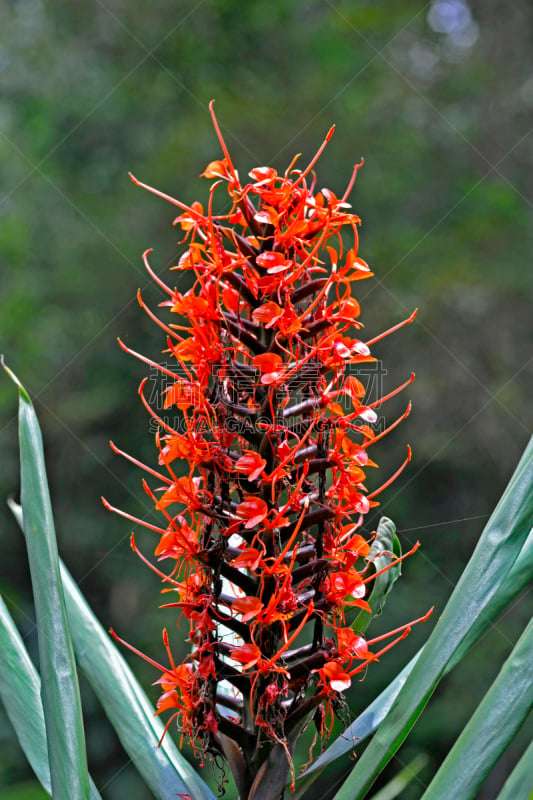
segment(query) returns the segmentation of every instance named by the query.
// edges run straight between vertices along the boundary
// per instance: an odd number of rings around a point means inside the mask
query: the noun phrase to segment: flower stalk
[[[355,375],[358,365],[375,362],[368,346],[413,320],[412,316],[370,342],[359,339],[359,306],[352,293],[354,283],[373,274],[358,254],[357,217],[346,202],[360,164],[356,166],[345,194],[339,199],[330,189],[317,190],[313,168],[333,132],[333,127],[307,168],[299,170],[294,159],[284,175],[267,166],[251,170],[249,183],[241,184],[211,107],[212,118],[225,157],[210,163],[202,175],[213,182],[206,211],[198,201],[188,206],[132,178],[136,183],[177,206],[185,250],[174,270],[191,276],[192,288],[182,294],[155,274],[144,254],[145,267],[167,296],[162,304],[179,322],[163,322],[138,295],[140,305],[164,332],[172,368],[155,363],[120,343],[123,348],[171,380],[164,393],[164,409],[178,409],[182,425],[172,426],[150,406],[141,386],[140,397],[161,428],[156,438],[159,470],[145,466],[113,445],[113,449],[143,468],[158,486],[143,485],[162,517],[160,527],[123,515],[157,533],[156,561],[171,563],[168,572],[154,564],[132,543],[132,547],[163,580],[164,590],[187,628],[192,651],[182,664],[175,665],[165,630],[169,667],[148,660],[160,671],[158,713],[167,712],[201,757],[208,754],[228,760],[242,800],[282,797],[297,739],[307,725],[314,724],[320,736],[327,736],[353,678],[409,632],[409,624],[391,632],[381,650],[368,650],[387,636],[368,641],[349,625],[353,610],[371,611],[367,597],[380,570],[370,570],[367,558],[374,535],[362,535],[365,518],[378,503],[374,498],[396,479],[409,460],[379,488],[369,493],[366,484],[367,469],[376,467],[368,449],[406,417],[410,408],[382,434],[375,432],[376,409],[397,391],[367,405],[365,388]],[[225,187],[230,207],[223,215],[213,213],[213,197]],[[343,231],[351,233],[352,246],[345,248]],[[391,556],[388,569],[402,560]]]

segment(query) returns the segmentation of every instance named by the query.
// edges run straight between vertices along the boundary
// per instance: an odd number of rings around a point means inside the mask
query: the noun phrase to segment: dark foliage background
[[[531,217],[533,182],[532,5],[524,0],[357,1],[331,0],[199,0],[81,1],[5,0],[0,7],[0,342],[7,361],[32,392],[43,425],[61,554],[102,621],[142,649],[162,657],[160,631],[165,623],[172,630],[176,654],[181,650],[173,616],[159,610],[158,580],[130,554],[127,523],[104,512],[99,496],[142,516],[150,511],[135,469],[110,453],[108,439],[145,460],[154,461],[153,435],[135,392],[145,370],[116,347],[115,336],[156,357],[165,344],[133,299],[140,285],[153,305],[161,300],[142,268],[140,254],[153,245],[152,263],[162,273],[179,254],[173,208],[133,186],[126,172],[185,200],[206,199],[207,183],[197,176],[219,152],[206,107],[212,98],[240,174],[261,163],[284,168],[296,151],[310,158],[333,121],[338,129],[319,165],[319,183],[341,193],[357,160],[366,157],[351,200],[363,220],[361,254],[374,268],[377,278],[360,286],[359,296],[369,336],[399,321],[418,305],[418,322],[379,345],[387,391],[416,370],[412,416],[377,453],[385,477],[403,457],[406,440],[414,446],[414,461],[383,499],[383,511],[397,521],[405,548],[420,538],[423,548],[410,562],[376,629],[392,628],[436,605],[433,619],[385,658],[349,696],[354,713],[363,708],[423,642],[446,601],[527,440],[531,426]],[[392,776],[419,751],[429,754],[428,765],[403,796],[417,799],[496,673],[529,616],[531,599],[523,595],[441,687],[384,778]],[[88,687],[82,682],[91,770],[106,799],[151,797],[121,749]],[[37,656],[31,594],[23,542],[2,502],[0,587],[32,653]],[[6,717],[0,712],[0,796],[7,798],[40,798]],[[1,453],[0,498],[19,491],[14,387],[0,381]],[[495,769],[481,800],[494,797],[525,745],[524,735]],[[347,764],[332,770],[315,794],[326,799]],[[156,677],[145,663],[130,659],[146,687]],[[148,551],[151,538],[140,532],[139,541]]]

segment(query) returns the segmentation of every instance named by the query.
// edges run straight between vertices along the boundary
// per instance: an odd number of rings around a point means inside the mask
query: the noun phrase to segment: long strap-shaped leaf
[[[478,616],[484,615],[490,602],[504,582],[524,544],[533,525],[533,438],[529,444],[507,488],[483,533],[473,555],[443,613],[389,713],[334,800],[361,800],[381,771],[400,746],[421,713],[457,651],[470,636]]]
[[[37,777],[45,790],[51,794],[51,783],[43,706],[41,698],[41,681],[39,675],[28,654],[21,637],[2,598],[0,598],[0,699],[14,728],[23,751]],[[101,800],[100,794],[90,778],[90,800]]]
[[[511,569],[497,591],[490,599],[485,608],[474,621],[468,633],[445,668],[445,674],[452,670],[463,658],[468,650],[507,607],[518,595],[522,591],[530,585],[533,572],[533,528],[531,528],[518,556]]]
[[[214,794],[177,749],[169,735],[165,736],[159,748],[158,743],[163,733],[163,724],[155,717],[152,705],[122,656],[95,616],[64,564],[60,561],[61,576],[74,647],[79,665],[99,699],[125,750],[158,800],[173,800],[181,794],[188,795],[195,800],[215,800]],[[22,508],[10,500],[9,505],[19,524],[23,530]]]
[[[517,798],[524,798],[524,800],[533,800],[533,741],[532,741],[506,781],[497,799],[498,800],[517,800]]]
[[[424,768],[429,759],[426,754],[420,753],[410,762],[392,779],[380,790],[372,796],[371,800],[396,800],[407,787],[416,777],[418,773]]]
[[[26,540],[35,606],[38,634],[42,695],[46,728],[53,800],[87,800],[89,796],[89,783],[80,697],[74,655],[69,632],[62,587],[60,579],[54,524],[44,464],[42,439],[34,408],[26,391],[12,372],[4,367],[19,389],[19,432],[21,467],[21,498],[27,534]]]
[[[486,776],[514,737],[533,705],[533,619],[524,631],[494,682],[445,759],[421,800],[446,800],[450,798],[457,800],[471,800],[475,798]]]

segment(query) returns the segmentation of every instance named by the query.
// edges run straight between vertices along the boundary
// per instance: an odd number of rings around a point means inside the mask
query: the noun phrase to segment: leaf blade
[[[526,750],[506,781],[497,799],[498,800],[516,800],[516,798],[524,798],[524,800],[533,800],[533,741]]]
[[[81,705],[74,655],[69,631],[62,587],[59,572],[57,547],[53,517],[46,476],[42,438],[36,415],[28,394],[16,376],[3,364],[4,368],[19,389],[19,433],[21,468],[21,500],[27,532],[26,540],[35,605],[42,681],[41,685],[51,780],[52,794],[58,800],[87,800],[90,794]]]
[[[20,744],[34,772],[45,790],[50,793],[51,787],[44,717],[40,695],[41,684],[39,676],[24,646],[23,642],[4,601],[0,597],[0,697],[16,733]]]
[[[514,737],[533,705],[533,619],[524,631],[489,690],[463,730],[422,797],[422,800],[442,800],[451,796],[456,800],[474,800],[485,778]]]
[[[395,800],[400,794],[414,779],[417,775],[425,766],[429,760],[428,756],[423,753],[419,753],[409,763],[376,794],[372,796],[371,800]]]
[[[0,698],[5,708],[27,760],[45,791],[51,795],[51,784],[44,714],[41,698],[41,681],[39,675],[28,654],[22,639],[2,598],[0,596]],[[93,800],[101,800],[100,794],[90,778],[90,795]]]

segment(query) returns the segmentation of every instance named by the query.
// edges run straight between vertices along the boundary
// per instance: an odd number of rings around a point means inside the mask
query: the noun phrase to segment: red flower
[[[319,674],[326,692],[340,693],[349,688],[351,684],[351,678],[344,670],[340,662],[336,661],[329,661],[321,668],[314,671]]]
[[[235,470],[246,474],[251,481],[256,481],[263,472],[267,462],[256,453],[250,451],[245,453],[242,457],[235,462]]]
[[[249,497],[238,505],[236,510],[238,515],[241,519],[246,520],[245,528],[252,528],[264,520],[268,513],[268,507],[264,500],[254,497]]]

